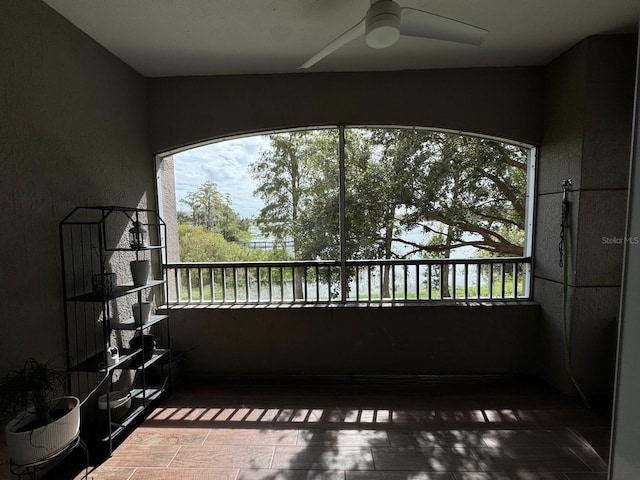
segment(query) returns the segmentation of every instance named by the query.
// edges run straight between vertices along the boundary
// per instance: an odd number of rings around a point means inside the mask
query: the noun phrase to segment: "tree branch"
[[[459,229],[464,231],[476,233],[482,236],[484,240],[481,244],[493,246],[499,251],[502,251],[506,253],[511,253],[514,251],[522,252],[522,247],[514,244],[500,234],[482,227],[463,221],[459,221],[447,218],[433,211],[430,216],[430,220],[436,221]]]
[[[448,245],[449,244],[433,245],[424,245],[397,238],[393,240],[402,244],[414,247],[413,251],[406,254],[401,258],[403,258],[411,254],[421,251],[439,252],[448,251],[464,247],[472,247],[491,252],[497,252],[510,254],[518,256],[522,256],[522,247],[507,242],[507,246],[501,242],[481,240],[460,242]]]
[[[496,175],[490,173],[480,169],[482,175],[493,182],[498,189],[512,204],[517,213],[522,217],[524,217],[525,213],[524,207],[517,196],[512,190],[509,185]]]
[[[508,152],[503,146],[499,146],[501,153],[501,161],[506,164],[514,167],[526,172],[527,168],[527,164],[516,160],[511,157]]]
[[[509,224],[519,228],[523,228],[522,224],[516,221],[502,217],[487,214],[472,208],[471,207],[470,211],[475,214],[481,217],[489,220],[493,220],[505,224]]]

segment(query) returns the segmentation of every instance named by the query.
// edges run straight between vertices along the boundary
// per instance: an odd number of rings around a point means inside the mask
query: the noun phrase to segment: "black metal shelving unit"
[[[130,426],[142,420],[156,401],[170,388],[170,332],[168,315],[156,313],[145,323],[136,323],[132,314],[132,304],[148,301],[157,308],[165,304],[168,297],[166,266],[166,225],[155,210],[112,206],[75,207],[59,224],[62,261],[67,358],[69,377],[69,390],[82,400],[82,436],[97,456],[111,455],[116,442],[125,436]],[[116,390],[128,391],[131,396],[131,405],[127,411],[115,418],[110,407],[105,411],[98,410],[98,398]],[[134,260],[148,260],[151,265],[149,279],[143,286],[134,286],[128,263]],[[111,291],[95,290],[92,278],[103,273],[107,266],[116,276],[116,287]],[[145,226],[147,238],[143,245],[130,245],[129,231],[135,223]],[[134,335],[153,334],[157,345],[150,353],[144,341],[139,347],[131,347],[130,342]],[[113,347],[117,347],[119,356],[116,361],[111,355]]]

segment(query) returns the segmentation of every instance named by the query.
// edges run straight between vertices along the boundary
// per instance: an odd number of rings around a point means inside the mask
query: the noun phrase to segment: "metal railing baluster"
[[[465,287],[464,296],[465,300],[469,298],[469,267],[470,267],[468,263],[465,263],[464,269],[465,275]]]
[[[404,298],[402,299],[407,300],[408,298],[408,267],[407,265],[403,265],[404,281]]]
[[[280,302],[284,302],[284,268],[281,266],[279,270],[280,276]]]
[[[257,266],[256,271],[256,276],[257,288],[256,286],[257,292],[257,303],[261,302],[261,268]]]
[[[174,272],[174,277],[176,293],[176,303],[180,303],[182,301],[181,292],[181,280],[180,276],[181,270],[175,267]]]
[[[238,280],[237,269],[235,268],[234,267],[232,271],[233,275],[233,299],[234,303],[238,302]]]
[[[449,267],[452,272],[452,286],[451,293],[452,299],[456,299],[456,295],[457,285],[456,281],[457,273],[456,265],[454,264],[450,264]]]
[[[391,273],[390,290],[391,298],[392,302],[396,300],[396,280],[395,269],[395,265],[390,265],[389,268],[391,269]]]
[[[249,271],[248,267],[245,267],[244,270],[245,293],[245,302],[249,302],[250,298],[249,297]]]
[[[489,299],[493,299],[494,298],[493,293],[494,271],[494,264],[490,264],[489,267],[489,276],[488,295]]]
[[[222,268],[221,270],[222,276],[222,299],[223,303],[226,303],[227,299],[226,290],[226,283],[227,285],[226,278],[226,268]]]
[[[214,273],[214,269],[210,267],[209,271],[210,285],[210,294],[211,302],[215,302],[215,291],[214,284],[215,286]]]
[[[292,280],[291,284],[292,296],[292,301],[296,303],[297,298],[296,297],[296,269],[295,267],[291,267],[291,272]]]

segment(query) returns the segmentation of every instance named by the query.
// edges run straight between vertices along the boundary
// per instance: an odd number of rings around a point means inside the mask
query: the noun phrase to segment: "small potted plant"
[[[0,420],[8,422],[5,429],[7,447],[13,462],[18,465],[29,465],[45,459],[58,453],[71,444],[79,434],[80,420],[80,403],[78,398],[71,396],[59,396],[63,388],[67,376],[65,372],[55,367],[51,361],[42,363],[33,358],[29,358],[21,369],[11,371],[0,382]]]

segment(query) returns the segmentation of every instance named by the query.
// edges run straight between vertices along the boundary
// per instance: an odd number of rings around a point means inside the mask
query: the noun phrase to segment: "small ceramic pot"
[[[138,303],[133,303],[132,308],[135,324],[145,324],[149,321],[151,313],[151,302],[142,302]]]
[[[150,262],[147,260],[136,260],[130,262],[130,267],[133,280],[133,285],[137,287],[146,285],[148,280],[150,269]]]

